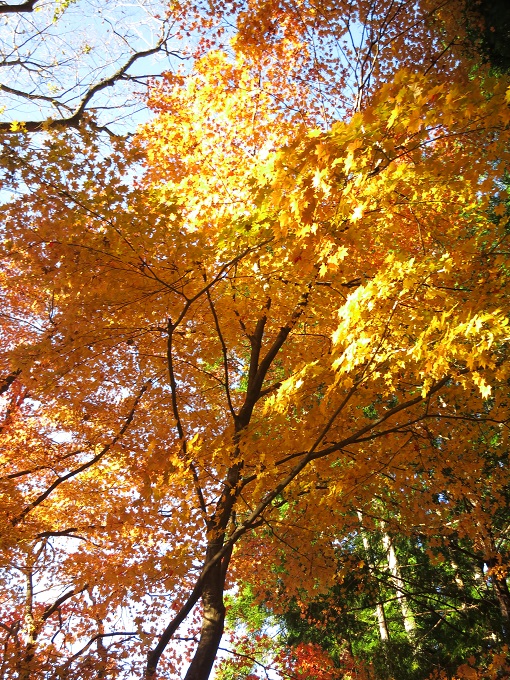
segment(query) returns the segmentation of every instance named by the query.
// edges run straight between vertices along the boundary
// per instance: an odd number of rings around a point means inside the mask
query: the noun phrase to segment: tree
[[[319,8],[272,4],[260,9],[232,4],[222,17],[194,8],[188,22],[214,28],[221,41],[222,21],[239,21],[230,51],[202,43],[192,72],[166,75],[150,96],[156,119],[142,129],[133,145],[114,139],[108,155],[94,126],[47,131],[37,147],[23,130],[3,138],[3,169],[13,198],[4,205],[3,270],[6,324],[2,370],[6,399],[18,388],[24,396],[8,410],[4,429],[4,569],[14,597],[3,602],[4,668],[20,677],[175,677],[184,653],[168,645],[186,618],[195,616],[197,629],[183,635],[193,654],[185,679],[207,679],[216,658],[225,622],[224,590],[257,569],[257,583],[282,599],[328,592],[337,572],[335,541],[358,530],[358,516],[386,486],[407,524],[421,499],[425,535],[436,530],[433,496],[444,493],[445,477],[431,475],[424,494],[409,495],[442,455],[450,458],[470,495],[468,480],[480,476],[480,450],[473,444],[482,427],[496,427],[499,447],[507,447],[508,351],[506,222],[492,223],[488,212],[508,159],[506,81],[470,73],[472,62],[461,51],[459,7],[422,4],[411,17],[400,5],[324,5]],[[356,30],[362,47],[336,61],[328,48]],[[501,504],[508,471],[504,464],[494,492]],[[472,506],[471,520],[489,521],[481,504]]]

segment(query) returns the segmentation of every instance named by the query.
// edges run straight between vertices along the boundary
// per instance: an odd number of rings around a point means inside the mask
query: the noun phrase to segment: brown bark
[[[15,4],[0,4],[0,14],[17,13],[29,13],[34,11],[36,4],[38,0],[27,0],[21,3]]]
[[[230,556],[226,556],[225,558],[213,566],[209,573],[203,588],[202,599],[203,612],[200,639],[190,666],[185,676],[185,680],[207,680],[210,674],[217,655],[217,651],[223,634],[225,617],[225,607],[223,599],[226,572]],[[216,545],[211,551],[211,558],[216,551]]]

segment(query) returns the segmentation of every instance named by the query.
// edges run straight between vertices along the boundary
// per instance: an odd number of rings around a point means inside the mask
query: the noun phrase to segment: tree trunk
[[[192,661],[185,676],[185,680],[207,680],[210,674],[217,655],[218,648],[223,634],[225,615],[225,606],[223,600],[223,594],[227,569],[230,559],[230,555],[226,555],[223,559],[212,567],[207,576],[202,593],[202,624],[199,642]],[[211,559],[221,547],[221,541],[213,541],[207,552],[207,560]]]
[[[378,598],[376,604],[376,616],[378,623],[379,634],[381,641],[385,642],[390,639],[389,630],[388,628],[383,605],[378,595]],[[365,552],[368,567],[373,571],[373,561],[372,561],[370,545],[367,537],[362,525],[363,518],[362,511],[357,512],[360,523],[360,531]],[[379,592],[379,585],[378,590]]]
[[[400,568],[395,550],[390,536],[385,532],[382,538],[383,544],[386,551],[389,570],[392,577],[392,582],[395,589],[397,599],[401,609],[405,630],[409,638],[412,638],[416,630],[416,624],[411,610],[408,604],[404,591],[404,584],[401,575]]]
[[[32,668],[36,650],[38,631],[33,611],[33,577],[32,570],[28,569],[26,576],[25,615],[25,625],[26,643],[23,656],[21,660],[19,671],[19,680],[29,680],[32,676]]]
[[[505,642],[510,643],[510,592],[507,580],[505,576],[498,576],[496,569],[490,576],[491,580],[498,602],[502,618],[502,631]],[[495,569],[500,563],[497,557],[492,557],[484,561],[489,570]]]

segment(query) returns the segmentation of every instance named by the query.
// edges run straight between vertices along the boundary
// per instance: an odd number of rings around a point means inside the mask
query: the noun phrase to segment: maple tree
[[[506,452],[508,409],[508,237],[504,178],[508,160],[508,81],[494,76],[468,51],[463,4],[422,2],[410,8],[404,3],[251,3],[170,8],[185,31],[198,33],[194,68],[167,75],[152,88],[149,105],[156,114],[132,142],[102,139],[93,123],[74,130],[49,129],[37,139],[15,129],[2,137],[2,167],[10,196],[3,205],[1,390],[4,403],[2,430],[2,578],[11,595],[0,603],[4,673],[21,678],[176,677],[189,657],[186,680],[207,680],[217,656],[225,621],[224,590],[254,577],[260,598],[276,593],[273,610],[297,597],[304,601],[329,592],[339,577],[337,541],[358,534],[376,499],[392,506],[402,537],[420,529],[430,542],[448,517],[454,536],[474,543],[504,601],[508,557],[493,538],[507,504],[508,464],[503,454],[491,465],[491,449]],[[289,667],[329,679],[333,671],[319,648],[303,646]]]

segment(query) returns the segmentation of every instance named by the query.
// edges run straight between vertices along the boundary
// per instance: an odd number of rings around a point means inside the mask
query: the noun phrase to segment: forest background
[[[508,411],[509,390],[508,243],[509,16],[503,4],[432,0],[209,2],[132,5],[28,0],[0,6],[2,25],[1,220],[1,460],[1,677],[30,679],[167,678],[242,680],[268,677],[359,680],[492,679],[508,676],[510,643]]]

